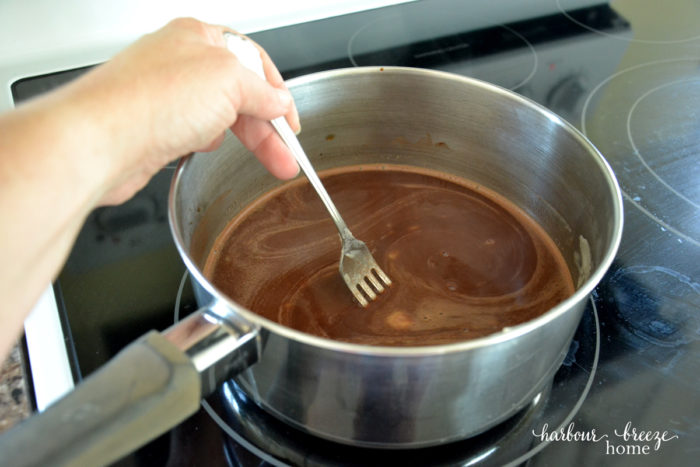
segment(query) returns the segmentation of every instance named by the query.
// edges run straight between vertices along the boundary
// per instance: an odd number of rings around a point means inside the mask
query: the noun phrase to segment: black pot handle
[[[16,467],[31,466],[100,466],[112,463],[175,426],[198,410],[201,398],[213,391],[221,382],[258,360],[258,329],[234,318],[226,319],[215,312],[215,305],[195,313],[162,333],[152,331],[128,346],[71,392],[41,413],[34,415],[0,437],[0,464]]]

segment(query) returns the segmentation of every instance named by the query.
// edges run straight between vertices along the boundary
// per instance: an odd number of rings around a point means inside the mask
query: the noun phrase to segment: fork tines
[[[375,263],[369,270],[354,277],[346,273],[344,278],[347,285],[350,289],[356,299],[362,307],[366,307],[369,303],[377,298],[378,294],[384,292],[386,286],[390,286],[392,282],[386,273]]]

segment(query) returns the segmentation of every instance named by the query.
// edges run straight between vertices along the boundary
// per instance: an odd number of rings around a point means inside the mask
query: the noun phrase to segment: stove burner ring
[[[535,75],[537,71],[539,64],[539,57],[534,47],[530,41],[522,35],[513,29],[506,25],[498,26],[510,32],[523,41],[528,48],[531,53],[532,59],[532,67],[529,73],[525,78],[515,85],[508,87],[509,90],[514,91],[520,88],[529,82]]]
[[[561,373],[573,368],[585,375],[585,384],[570,410],[562,420],[549,426],[557,426],[556,431],[565,429],[571,422],[585,400],[592,386],[598,365],[600,349],[600,325],[596,306],[592,296],[589,300],[590,305],[584,312],[584,316],[564,362],[554,378],[553,388],[543,390],[549,392],[549,397],[544,402],[543,413],[547,409],[546,404],[551,403],[556,409],[562,405],[562,398],[568,397],[571,392],[566,383],[557,384],[557,378]],[[212,419],[231,439],[262,460],[276,466],[285,464],[273,456],[265,452],[253,443],[235,431],[206,400],[202,400],[202,407]],[[581,329],[586,329],[589,321],[595,326],[589,331],[594,331],[594,343],[591,356],[578,357],[591,362],[578,362],[576,356],[585,348],[576,339]],[[547,440],[535,445],[525,453],[504,465],[514,467],[528,460],[548,446],[551,441]],[[186,269],[183,275],[178,288],[174,309],[174,321],[179,322],[181,298],[189,273]],[[494,448],[485,452],[480,456],[472,459],[474,465],[488,459],[491,454],[498,450]],[[529,407],[537,406],[542,403],[540,399],[543,393],[539,393]],[[584,332],[584,338],[591,336]],[[532,410],[527,408],[522,411]]]
[[[652,61],[635,65],[618,71],[606,78],[593,88],[587,97],[581,110],[580,129],[583,134],[590,138],[592,137],[587,127],[588,113],[594,99],[602,89],[616,79],[628,73],[637,72],[648,68],[660,66],[667,67],[673,65],[689,65],[694,70],[697,65],[697,57],[682,57]],[[648,217],[665,229],[679,237],[679,241],[683,240],[700,247],[700,242],[691,235],[669,224],[641,204],[640,199],[629,194],[624,188],[620,187],[623,197]],[[679,194],[651,169],[641,156],[633,140],[629,135],[629,128],[632,110],[627,114],[627,124],[628,138],[636,155],[641,161],[652,177],[674,193]],[[663,89],[666,85],[677,84],[683,82],[696,82],[697,78],[670,81],[646,91],[643,95],[635,99],[632,106],[636,107],[645,97],[651,95],[656,90]],[[682,199],[689,202],[692,206],[697,207],[696,203],[681,194]]]
[[[634,152],[645,168],[650,172],[653,177],[674,194],[696,208],[700,209],[700,204],[687,197],[674,188],[658,175],[654,169],[650,167],[635,143],[632,133],[631,126],[632,117],[638,106],[642,101],[654,93],[665,88],[675,85],[700,82],[698,79],[684,79],[663,84],[655,87],[646,92],[638,98],[633,104],[628,113],[626,124],[627,128],[627,135]]]
[[[521,40],[528,49],[532,57],[532,67],[526,76],[520,81],[514,85],[504,86],[509,90],[514,91],[520,88],[529,82],[536,74],[539,64],[539,57],[532,43],[524,36],[507,25],[501,24],[493,26],[504,30]],[[354,33],[350,38],[347,45],[347,54],[350,61],[354,67],[359,67],[364,65],[358,63],[356,59],[356,52],[353,50],[357,39],[364,32],[380,23],[393,20],[400,19],[402,15],[394,14],[377,18],[364,25]],[[465,43],[461,48],[466,48],[469,46]],[[425,56],[433,53],[431,52],[421,54]],[[392,64],[382,64],[385,65],[394,65]],[[439,34],[434,35],[439,37]]]
[[[240,424],[228,425],[240,438],[247,439],[246,429],[253,433],[250,437],[257,449],[251,452],[231,436],[224,441],[230,459],[262,452],[259,446],[270,447],[270,452],[263,459],[269,462],[269,455],[276,459],[275,465],[302,465],[330,467],[337,465],[365,465],[370,458],[372,465],[406,464],[417,465],[476,465],[485,461],[490,464],[507,464],[509,459],[519,457],[521,453],[528,451],[532,442],[530,430],[547,403],[551,388],[547,385],[527,406],[504,422],[481,434],[460,442],[428,448],[401,450],[362,448],[347,446],[320,439],[288,427],[278,421],[272,426],[268,425],[263,417],[257,425],[255,414],[241,413],[236,405],[222,409],[230,421],[232,417]],[[223,386],[224,402],[238,402],[246,406],[252,405],[234,382],[227,382]],[[240,423],[239,418],[251,418],[247,423]],[[263,412],[255,406],[253,412]],[[233,465],[247,464],[244,460]],[[222,419],[213,409],[216,418]]]
[[[603,36],[622,41],[646,44],[680,44],[695,41],[700,39],[700,35],[692,36],[687,38],[670,40],[640,39],[629,37],[625,37],[618,35],[609,33],[592,27],[576,19],[567,12],[561,4],[561,0],[556,0],[557,7],[562,15],[575,24],[589,31]]]

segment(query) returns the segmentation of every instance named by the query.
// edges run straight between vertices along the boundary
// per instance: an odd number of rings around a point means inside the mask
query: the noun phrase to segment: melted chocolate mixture
[[[354,235],[366,242],[376,260],[394,283],[364,310],[353,298],[339,274],[340,243],[338,233],[322,203],[304,177],[264,195],[234,218],[217,240],[206,262],[205,275],[223,292],[252,311],[300,331],[337,340],[373,345],[410,346],[444,344],[487,335],[538,316],[574,293],[573,282],[561,254],[540,226],[509,202],[471,182],[434,171],[403,166],[364,165],[322,172],[323,182]]]

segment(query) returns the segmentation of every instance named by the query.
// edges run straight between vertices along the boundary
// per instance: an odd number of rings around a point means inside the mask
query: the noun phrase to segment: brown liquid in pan
[[[303,177],[264,195],[235,217],[217,240],[205,265],[205,276],[232,299],[264,317],[300,331],[337,340],[371,345],[410,346],[445,344],[487,335],[536,317],[574,293],[572,278],[558,249],[538,224],[505,199],[468,181],[434,171],[403,166],[364,165],[337,169],[320,174],[326,187],[355,237],[365,241],[383,270],[389,275],[394,284],[363,310],[353,298],[339,274],[340,243],[337,230],[315,192]]]

